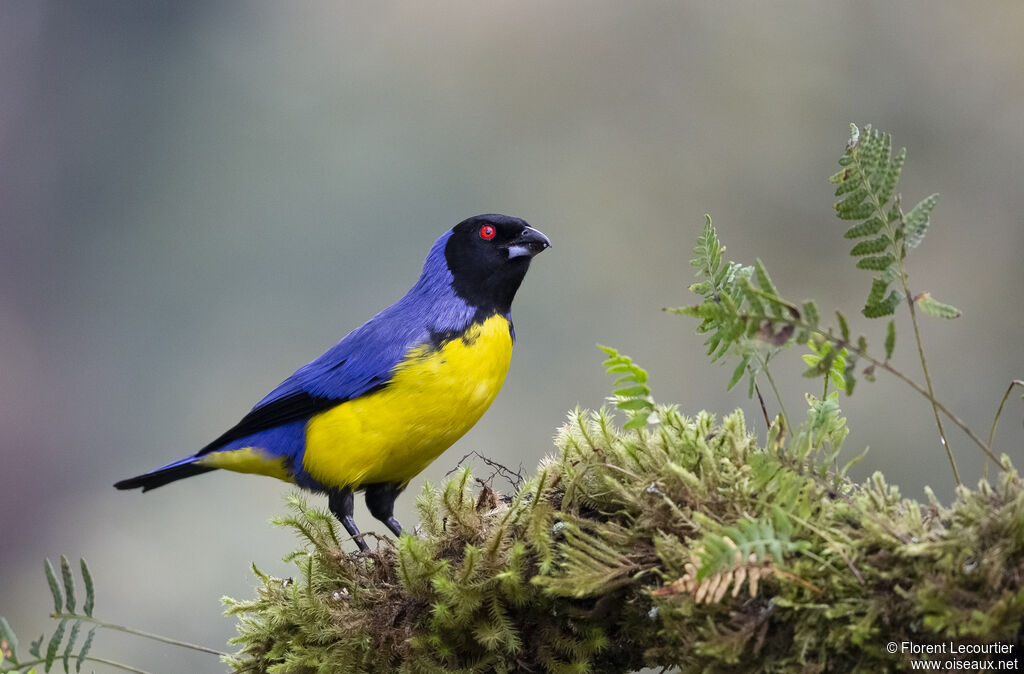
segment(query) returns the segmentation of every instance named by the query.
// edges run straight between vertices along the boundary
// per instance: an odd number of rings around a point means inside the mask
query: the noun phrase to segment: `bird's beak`
[[[520,234],[510,241],[507,245],[509,259],[526,256],[531,258],[551,246],[549,239],[541,232],[531,227],[525,227]]]

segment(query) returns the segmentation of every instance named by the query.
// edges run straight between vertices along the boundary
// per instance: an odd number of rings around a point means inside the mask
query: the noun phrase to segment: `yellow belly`
[[[408,482],[470,429],[493,402],[508,371],[512,346],[509,322],[503,317],[496,315],[469,329],[464,337],[451,340],[435,351],[428,346],[415,349],[396,368],[391,382],[380,391],[347,402],[313,417],[307,427],[303,468],[320,483],[328,487],[357,486],[379,482]]]

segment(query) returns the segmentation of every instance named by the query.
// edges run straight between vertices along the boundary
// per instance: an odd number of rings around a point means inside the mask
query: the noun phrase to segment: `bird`
[[[403,528],[394,516],[394,502],[410,481],[475,425],[497,396],[508,371],[515,336],[510,307],[534,257],[552,245],[547,237],[520,218],[497,214],[470,216],[441,235],[430,249],[417,282],[403,297],[345,336],[316,359],[298,369],[262,399],[242,419],[196,453],[140,475],[114,483],[117,489],[148,491],[172,482],[219,469],[277,477],[312,492],[326,494],[330,512],[338,519],[363,553],[369,550],[353,517],[355,493],[363,491],[368,512],[399,537]]]

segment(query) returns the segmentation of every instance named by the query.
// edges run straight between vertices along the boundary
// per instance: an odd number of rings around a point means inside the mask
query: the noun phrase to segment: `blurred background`
[[[666,315],[661,308],[689,303],[691,246],[710,212],[732,260],[762,258],[785,295],[843,310],[880,348],[885,324],[859,318],[871,275],[854,269],[826,177],[837,169],[851,121],[876,124],[910,149],[901,189],[908,203],[941,192],[928,238],[910,259],[911,285],[965,310],[958,322],[922,318],[937,394],[984,438],[1008,380],[1024,375],[1020,292],[1024,282],[1024,164],[1024,7],[1021,3],[847,2],[842,3],[550,2],[49,2],[5,0],[0,7],[0,608],[24,641],[52,630],[41,559],[85,556],[95,572],[100,617],[224,649],[235,621],[221,616],[220,596],[253,597],[251,562],[278,576],[293,573],[281,560],[295,541],[267,520],[283,513],[288,486],[270,479],[226,474],[206,475],[147,494],[115,492],[112,483],[192,452],[229,427],[274,385],[411,287],[433,239],[466,216],[496,211],[523,217],[550,237],[555,247],[537,259],[514,305],[518,343],[507,382],[494,407],[468,435],[412,483],[396,514],[413,526],[415,496],[426,480],[437,483],[470,450],[531,472],[570,407],[599,407],[610,389],[595,342],[614,345],[649,369],[655,396],[688,412],[743,409],[762,438],[765,424],[742,386],[724,391],[732,368],[709,365],[693,320]],[[842,404],[851,421],[846,456],[872,448],[854,475],[880,470],[915,499],[930,484],[948,502],[954,483],[927,402],[883,372]],[[101,633],[92,651],[160,672],[223,671],[215,659]],[[795,349],[775,365],[791,416],[802,419],[807,382]],[[995,448],[1022,464],[1021,406],[1015,394],[1004,416]],[[968,485],[981,477],[981,453],[949,423],[950,441]],[[895,364],[921,380],[904,310]],[[357,520],[381,531],[358,501]]]

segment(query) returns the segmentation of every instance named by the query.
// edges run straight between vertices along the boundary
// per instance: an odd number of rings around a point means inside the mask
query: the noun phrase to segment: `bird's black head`
[[[519,218],[495,214],[474,216],[454,226],[445,247],[445,259],[453,277],[452,287],[463,300],[485,313],[495,312],[506,314],[534,256],[550,246],[548,238]]]

